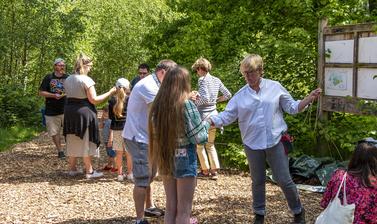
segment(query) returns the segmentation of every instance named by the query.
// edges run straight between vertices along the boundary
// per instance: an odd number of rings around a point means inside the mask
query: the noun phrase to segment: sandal
[[[210,173],[205,174],[202,170],[201,173],[200,171],[197,175],[197,178],[209,178],[210,177]]]
[[[102,169],[104,171],[108,171],[112,169],[113,169],[113,167],[108,165],[107,165]]]

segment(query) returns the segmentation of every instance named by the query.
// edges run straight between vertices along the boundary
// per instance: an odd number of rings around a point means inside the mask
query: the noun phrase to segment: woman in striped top
[[[198,84],[198,96],[195,102],[197,106],[202,119],[203,120],[207,120],[210,116],[218,114],[216,107],[216,103],[228,100],[232,96],[229,90],[227,89],[219,78],[213,76],[209,73],[212,67],[210,62],[206,58],[201,57],[192,65],[192,69],[196,72],[199,77]],[[198,175],[198,177],[210,177],[216,180],[218,177],[217,172],[220,167],[218,156],[215,148],[214,143],[216,132],[216,128],[213,127],[209,129],[209,134],[208,141],[205,145],[201,144],[197,145],[197,152],[199,159],[201,167],[201,171]],[[221,92],[222,96],[219,96],[219,92]]]

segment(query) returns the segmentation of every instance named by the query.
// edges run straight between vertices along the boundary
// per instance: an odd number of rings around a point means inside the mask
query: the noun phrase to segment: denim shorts
[[[134,140],[124,139],[127,148],[129,153],[131,154],[133,167],[134,184],[138,187],[148,187],[152,181],[156,174],[156,169],[152,169],[151,173],[149,168],[148,153],[148,145],[144,143],[138,142]]]
[[[174,160],[174,169],[173,174],[175,178],[194,177],[198,176],[197,175],[197,162],[196,149],[196,145],[192,144],[189,145],[178,149],[176,149]]]

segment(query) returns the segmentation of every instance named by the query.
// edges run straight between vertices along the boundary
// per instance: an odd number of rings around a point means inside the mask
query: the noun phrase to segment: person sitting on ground
[[[377,224],[377,141],[371,138],[367,138],[359,142],[356,146],[348,166],[346,181],[346,198],[348,204],[355,204],[354,219],[353,223],[358,224]],[[335,171],[327,185],[326,190],[320,203],[321,207],[326,208],[330,202],[334,199],[345,172],[345,170],[340,169]],[[339,196],[341,202],[343,202],[343,192],[341,189]]]
[[[209,123],[201,120],[200,114],[194,103],[190,99],[190,79],[189,72],[184,68],[178,66],[168,71],[150,111],[149,124],[149,158],[151,166],[157,166],[160,175],[162,175],[166,198],[166,210],[164,220],[166,224],[189,224],[192,205],[196,184],[196,169],[197,165],[196,150],[196,144],[202,144],[206,142],[208,138]]]
[[[108,105],[103,108],[102,113],[99,124],[99,128],[102,129],[102,135],[103,145],[106,149],[106,152],[108,157],[108,161],[107,165],[103,168],[104,171],[108,171],[114,169],[115,165],[115,161],[114,160],[115,156],[115,152],[112,147],[112,142],[109,142],[110,129],[111,123],[111,119],[109,119],[109,110]]]
[[[118,175],[118,181],[124,181],[123,166],[123,152],[125,152],[126,156],[127,173],[126,176],[127,179],[133,181],[132,166],[132,160],[130,155],[126,149],[125,144],[121,135],[125,124],[127,113],[128,95],[130,92],[130,82],[124,78],[119,78],[116,83],[116,91],[115,96],[111,97],[109,101],[109,116],[111,120],[110,139],[113,144],[112,146],[116,153],[115,159],[116,167],[116,171]]]

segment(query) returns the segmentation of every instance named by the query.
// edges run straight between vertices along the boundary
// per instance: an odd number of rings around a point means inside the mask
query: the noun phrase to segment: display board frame
[[[377,105],[377,24],[374,23],[327,27],[327,21],[321,21],[319,25],[318,46],[319,59],[318,60],[318,78],[320,87],[323,89],[323,94],[320,100],[320,112],[326,111],[343,112],[357,114],[372,114],[377,115],[377,110],[373,110],[365,109],[365,105]]]

